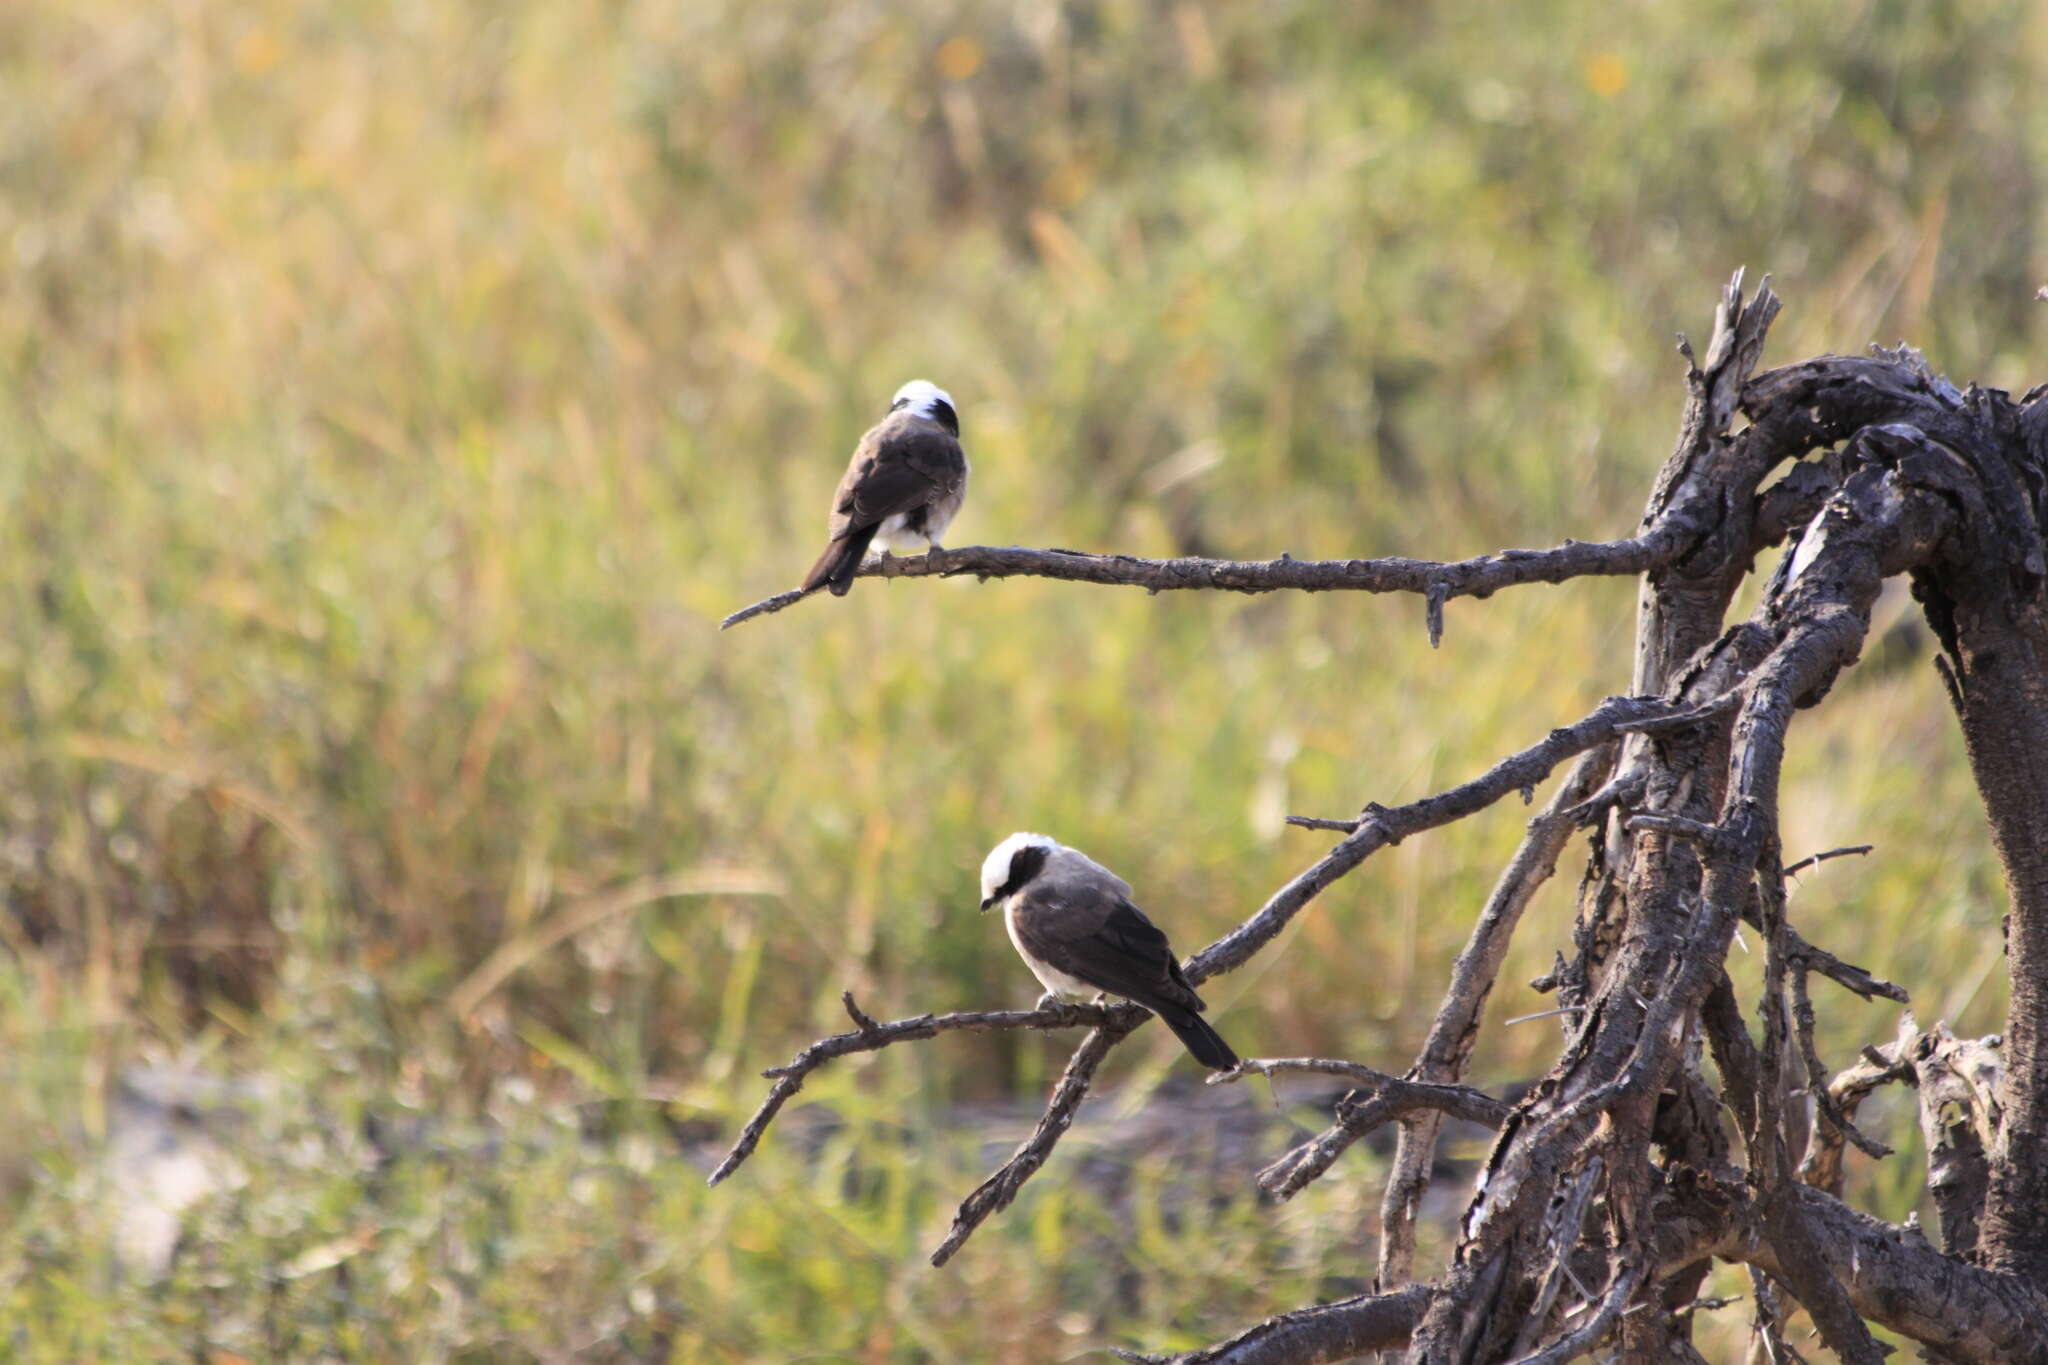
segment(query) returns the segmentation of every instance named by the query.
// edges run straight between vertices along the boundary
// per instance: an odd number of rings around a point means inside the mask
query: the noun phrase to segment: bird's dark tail
[[[876,523],[830,541],[803,581],[802,591],[809,593],[828,585],[834,596],[843,596],[850,590],[855,574],[879,528]]]
[[[1204,1066],[1216,1070],[1228,1070],[1237,1066],[1240,1060],[1227,1042],[1199,1015],[1180,1007],[1168,1005],[1162,1008],[1155,1006],[1154,1011],[1176,1035],[1196,1060]]]

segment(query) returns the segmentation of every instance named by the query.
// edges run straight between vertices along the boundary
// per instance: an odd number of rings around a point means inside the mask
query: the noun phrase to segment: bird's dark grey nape
[[[988,856],[982,868],[983,911],[1001,904],[1013,945],[1050,994],[1081,997],[1104,992],[1140,1004],[1160,1017],[1201,1065],[1223,1071],[1239,1064],[1234,1050],[1201,1016],[1206,1006],[1187,980],[1166,937],[1131,900],[1129,885],[1083,854],[1043,835],[1021,832],[1004,839]]]
[[[964,502],[969,466],[959,439],[960,425],[950,395],[925,380],[913,380],[899,389],[882,421],[863,435],[834,494],[827,545],[803,581],[802,592],[826,588],[839,597],[850,590],[856,572],[872,544],[879,540],[884,548],[911,548],[921,539],[926,550],[940,548],[940,538]]]

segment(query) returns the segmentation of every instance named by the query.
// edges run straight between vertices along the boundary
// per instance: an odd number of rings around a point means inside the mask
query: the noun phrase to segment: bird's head
[[[949,394],[928,381],[919,379],[904,384],[893,397],[890,411],[908,410],[912,414],[938,422],[957,437],[959,433],[957,410]]]
[[[1007,837],[992,850],[984,861],[981,873],[982,911],[986,911],[1015,893],[1039,874],[1047,861],[1061,846],[1049,837],[1037,833],[1017,832]]]

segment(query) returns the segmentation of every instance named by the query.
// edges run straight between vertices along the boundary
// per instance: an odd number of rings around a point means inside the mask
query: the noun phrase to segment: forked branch
[[[751,1155],[774,1118],[812,1072],[836,1058],[863,1052],[877,1051],[897,1043],[925,1039],[953,1031],[979,1032],[1113,1026],[1125,1017],[1144,1013],[1136,1008],[1060,1002],[1024,1011],[959,1012],[941,1015],[925,1014],[881,1025],[860,1010],[850,991],[842,993],[842,1004],[857,1025],[856,1030],[819,1039],[798,1053],[790,1062],[762,1072],[775,1083],[726,1156],[706,1180],[714,1186],[728,1178]]]
[[[839,1057],[951,1032],[1093,1027],[1072,1057],[1033,1134],[1008,1161],[963,1202],[933,1261],[942,1265],[989,1215],[1008,1205],[1067,1130],[1104,1056],[1150,1015],[1138,1005],[1058,1005],[1043,1009],[923,1015],[881,1025],[861,1014],[848,994],[843,1000],[858,1029],[815,1041],[788,1064],[763,1073],[776,1082],[710,1180],[714,1185],[728,1177],[753,1151],[780,1110],[813,1070]],[[1726,709],[1721,700],[1705,706],[1615,696],[1573,726],[1564,727],[1464,784],[1395,808],[1377,807],[1334,849],[1274,894],[1256,914],[1183,964],[1192,984],[1240,967],[1270,942],[1317,894],[1361,864],[1373,852],[1404,837],[1463,818],[1546,779],[1558,763],[1629,732],[1670,730],[1700,723]],[[1434,1088],[1417,1086],[1403,1095],[1428,1093]]]
[[[1505,1121],[1511,1106],[1468,1086],[1425,1083],[1399,1078],[1353,1062],[1316,1058],[1288,1059],[1247,1059],[1235,1070],[1210,1077],[1209,1084],[1229,1083],[1252,1073],[1269,1076],[1282,1072],[1302,1072],[1340,1076],[1359,1082],[1366,1092],[1350,1091],[1337,1103],[1335,1123],[1320,1136],[1303,1143],[1258,1173],[1257,1182],[1270,1196],[1285,1201],[1325,1172],[1356,1141],[1389,1122],[1425,1111],[1497,1128]]]

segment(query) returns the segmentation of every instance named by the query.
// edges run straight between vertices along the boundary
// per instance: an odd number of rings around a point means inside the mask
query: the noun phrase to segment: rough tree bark
[[[1032,576],[1160,589],[1400,591],[1420,594],[1433,641],[1449,599],[1597,574],[1641,574],[1632,690],[1456,788],[1393,810],[1370,805],[1355,820],[1297,819],[1344,837],[1236,930],[1187,961],[1193,982],[1243,965],[1326,887],[1389,843],[1467,816],[1573,762],[1482,909],[1422,1052],[1402,1079],[1336,1059],[1252,1059],[1222,1081],[1265,1070],[1313,1069],[1357,1080],[1331,1127],[1257,1176],[1280,1199],[1322,1176],[1349,1143],[1391,1121],[1401,1133],[1384,1200],[1379,1292],[1282,1314],[1174,1361],[1290,1365],[1402,1348],[1419,1365],[1555,1362],[1594,1353],[1626,1363],[1693,1359],[1689,1308],[1714,1260],[1748,1265],[1755,1282],[1759,1359],[1797,1359],[1782,1331],[1786,1312],[1803,1307],[1828,1351],[1860,1365],[1886,1356],[1867,1324],[1879,1323],[1947,1362],[2048,1362],[2048,544],[2048,398],[1953,386],[1905,349],[1755,371],[1779,304],[1768,285],[1746,298],[1739,273],[1723,293],[1703,361],[1686,346],[1688,395],[1677,439],[1634,538],[1437,564],[1404,559],[1235,563],[976,547],[869,563],[865,577]],[[1964,1041],[1904,1018],[1897,1038],[1831,1079],[1814,1045],[1813,975],[1865,996],[1906,994],[1804,940],[1789,922],[1778,829],[1778,777],[1793,721],[1858,660],[1879,589],[1904,574],[1929,621],[2011,897],[2005,930],[2012,999],[2003,1036]],[[956,1029],[1089,1027],[1031,1140],[964,1203],[934,1261],[942,1263],[1047,1160],[1108,1052],[1150,1016],[1128,1004],[872,1021],[847,1000],[857,1030],[816,1042],[787,1067],[713,1180],[730,1176],[807,1073],[837,1056]],[[1523,909],[1581,830],[1588,846],[1571,953],[1545,981],[1570,1025],[1555,1065],[1511,1105],[1462,1083],[1483,1008]],[[1855,1210],[1841,1200],[1844,1149],[1889,1154],[1853,1125],[1862,1098],[1887,1082],[1917,1088],[1943,1245]],[[1471,1192],[1450,1263],[1414,1284],[1414,1223],[1445,1113],[1492,1123],[1500,1133]],[[1762,934],[1766,966],[1753,1031],[1725,968],[1740,923]],[[1793,544],[1746,621],[1726,617],[1759,552],[1789,538]],[[728,618],[731,625],[800,600],[786,593]]]

